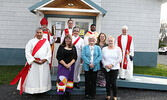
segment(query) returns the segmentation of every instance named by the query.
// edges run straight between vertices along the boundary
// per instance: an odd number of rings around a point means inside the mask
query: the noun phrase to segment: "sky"
[[[161,6],[161,20],[167,20],[167,2],[163,4]]]

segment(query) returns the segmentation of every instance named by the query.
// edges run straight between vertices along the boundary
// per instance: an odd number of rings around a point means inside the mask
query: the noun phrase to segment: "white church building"
[[[52,31],[52,26],[56,25],[57,28],[56,31],[57,36],[59,37],[62,30],[67,27],[67,22],[69,18],[73,19],[75,25],[79,25],[83,33],[89,30],[91,24],[96,24],[97,32],[102,32],[108,35],[107,36],[111,35],[115,37],[121,34],[121,30],[122,26],[127,25],[129,29],[128,33],[133,37],[134,41],[135,52],[134,61],[134,65],[139,66],[147,66],[156,67],[157,63],[159,35],[160,25],[160,16],[161,4],[167,0],[1,0],[0,7],[0,65],[24,65],[26,61],[25,56],[25,46],[28,41],[34,37],[36,27],[40,26],[40,21],[43,17],[47,18],[48,22],[48,28]],[[56,43],[57,47],[60,43]],[[80,36],[85,35],[81,33]]]

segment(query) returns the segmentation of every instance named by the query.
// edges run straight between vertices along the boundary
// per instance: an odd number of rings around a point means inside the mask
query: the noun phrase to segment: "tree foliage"
[[[161,22],[160,31],[159,37],[160,35],[159,42],[159,47],[162,47],[167,46],[167,22],[166,21],[162,21],[164,22]]]

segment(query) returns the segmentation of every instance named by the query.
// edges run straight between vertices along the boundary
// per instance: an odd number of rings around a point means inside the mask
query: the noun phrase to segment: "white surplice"
[[[31,39],[27,44],[25,50],[25,54],[28,64],[31,64],[31,67],[24,82],[23,87],[23,91],[30,94],[42,93],[47,91],[51,89],[51,78],[49,64],[51,60],[51,50],[49,41],[47,39],[45,42],[42,46],[36,53],[33,58],[32,53],[32,51],[36,44],[38,43],[39,39],[35,38],[33,39]],[[33,62],[35,60],[34,57],[37,58],[43,59],[47,59],[47,60],[44,64],[40,65]],[[21,81],[20,80],[17,88],[19,91],[20,89]]]
[[[74,82],[79,82],[80,80],[80,73],[81,69],[80,71],[81,56],[82,49],[84,45],[84,41],[81,37],[78,42],[77,42],[75,46],[77,51],[77,57],[78,57],[76,62],[75,63],[74,77]],[[72,36],[72,43],[74,43],[77,39],[79,36],[75,37],[76,36]]]
[[[126,35],[122,35],[121,40],[122,48],[123,50],[122,63],[121,67],[119,71],[119,76],[120,78],[124,78],[128,79],[133,78],[133,61],[131,61],[129,55],[134,56],[134,48],[133,37],[132,39],[130,47],[130,51],[128,56],[127,57],[128,62],[127,67],[127,69],[123,69],[123,65],[124,57],[126,49],[128,38],[128,36]],[[118,45],[118,41],[116,41],[117,46]]]

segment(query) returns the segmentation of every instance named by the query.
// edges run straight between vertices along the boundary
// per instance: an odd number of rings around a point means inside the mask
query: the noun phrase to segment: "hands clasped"
[[[109,69],[110,69],[114,66],[111,64],[109,65],[104,66]]]
[[[34,60],[34,62],[40,65],[44,64],[47,60],[45,59],[41,59],[43,60]]]
[[[92,62],[90,62],[92,63],[88,65],[92,68],[94,68],[94,66]]]

